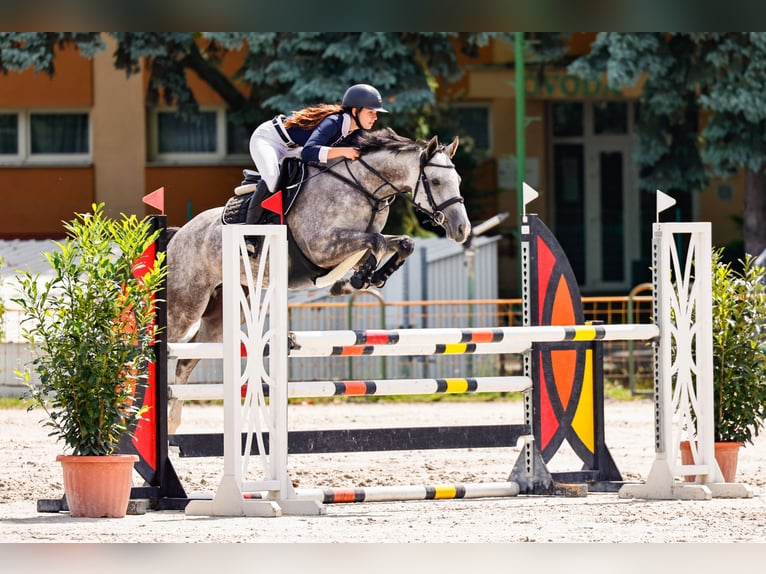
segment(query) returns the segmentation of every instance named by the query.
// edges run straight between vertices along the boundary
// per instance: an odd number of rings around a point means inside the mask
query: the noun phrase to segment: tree
[[[599,78],[605,71],[610,87],[617,88],[634,84],[645,77],[637,129],[640,140],[636,159],[640,172],[641,187],[650,190],[658,188],[690,192],[700,190],[708,184],[710,175],[727,176],[743,170],[745,178],[745,197],[743,217],[744,252],[758,256],[766,247],[766,153],[766,102],[762,96],[766,91],[766,33],[602,33],[597,35],[589,53],[570,64],[569,71],[591,79]]]
[[[385,98],[384,105],[392,114],[380,117],[380,125],[388,125],[414,138],[430,136],[434,131],[436,92],[440,82],[453,82],[464,73],[457,60],[459,50],[470,56],[493,37],[504,36],[496,33],[392,32],[197,33],[185,32],[164,32],[74,33],[54,32],[50,33],[0,33],[0,72],[35,70],[54,75],[56,47],[74,46],[86,57],[91,57],[107,48],[103,36],[112,36],[117,42],[114,58],[115,67],[129,75],[139,73],[141,61],[145,61],[149,75],[147,102],[150,106],[161,101],[178,107],[179,114],[192,119],[198,111],[198,104],[187,82],[187,72],[191,71],[212,88],[226,103],[231,121],[250,130],[269,117],[320,102],[337,103],[347,87],[355,82],[376,85]],[[389,232],[398,232],[393,228],[398,222],[407,233],[418,228],[417,219],[405,202],[394,202],[399,213],[390,218]],[[244,51],[243,65],[232,75],[225,75],[220,65],[226,53]]]
[[[337,102],[347,86],[356,83],[369,83],[378,87],[385,98],[392,126],[423,131],[420,119],[435,102],[435,93],[440,81],[450,82],[459,79],[463,72],[457,61],[458,50],[470,55],[493,37],[503,34],[426,32],[414,33],[370,32],[212,33],[170,32],[54,33],[0,33],[0,72],[21,71],[30,68],[53,75],[55,71],[55,48],[74,44],[84,57],[91,57],[107,48],[102,36],[111,36],[118,42],[114,57],[115,67],[130,75],[138,72],[141,61],[146,61],[150,78],[147,96],[149,105],[161,101],[178,106],[180,114],[193,115],[197,110],[197,102],[186,80],[186,71],[192,71],[211,87],[226,103],[236,120],[252,128],[266,117],[319,102]],[[231,77],[223,73],[219,65],[227,52],[245,51],[244,63]]]

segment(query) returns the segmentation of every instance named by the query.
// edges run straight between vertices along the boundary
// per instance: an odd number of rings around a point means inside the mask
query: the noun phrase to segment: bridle
[[[425,151],[420,151],[419,174],[414,190],[411,192],[400,189],[361,157],[355,160],[380,179],[382,183],[372,192],[366,190],[351,171],[349,165],[351,161],[345,158],[343,162],[348,173],[348,177],[338,173],[331,169],[326,170],[331,174],[347,183],[365,195],[373,208],[370,225],[374,219],[376,213],[388,207],[391,202],[397,197],[402,197],[412,204],[414,208],[422,213],[435,225],[442,226],[446,220],[446,216],[443,210],[456,203],[464,203],[464,198],[459,195],[450,198],[439,204],[435,200],[431,188],[431,184],[425,171],[425,167],[435,167],[449,169],[456,169],[452,163],[446,164],[430,163],[435,153],[427,157]],[[417,195],[422,187],[429,205],[429,209],[424,208],[416,202]],[[381,198],[377,194],[386,187],[392,188],[394,193]]]
[[[420,159],[420,171],[418,179],[411,198],[407,195],[404,195],[416,209],[427,215],[432,222],[440,226],[447,220],[443,210],[451,205],[458,203],[464,203],[464,198],[459,195],[448,199],[437,205],[434,199],[429,180],[425,172],[425,168],[429,166],[450,169],[456,169],[453,164],[446,165],[431,163],[424,153],[426,152],[421,152]],[[415,200],[419,191],[421,182],[426,195],[431,212],[430,212],[417,204]]]

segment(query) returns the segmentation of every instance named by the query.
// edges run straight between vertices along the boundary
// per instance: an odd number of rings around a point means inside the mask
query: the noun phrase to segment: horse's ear
[[[445,149],[445,151],[451,159],[454,156],[457,150],[459,143],[459,138],[456,136],[451,144],[448,145]]]
[[[426,145],[425,152],[426,157],[432,156],[435,152],[437,148],[438,144],[438,140],[437,136],[433,136]]]

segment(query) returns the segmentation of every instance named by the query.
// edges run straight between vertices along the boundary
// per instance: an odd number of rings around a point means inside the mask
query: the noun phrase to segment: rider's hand
[[[352,160],[358,159],[360,152],[357,148],[351,147],[337,146],[339,147],[331,147],[328,152],[327,159],[345,158]]]
[[[360,154],[359,150],[356,148],[350,147],[346,147],[348,148],[344,148],[344,157],[345,157],[349,159],[354,160],[358,158]]]

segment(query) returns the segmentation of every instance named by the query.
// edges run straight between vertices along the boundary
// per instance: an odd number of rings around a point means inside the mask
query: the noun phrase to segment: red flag
[[[157,209],[164,215],[164,187],[161,187],[156,190],[150,193],[143,197],[143,202],[148,205]]]
[[[268,198],[266,200],[262,201],[261,206],[266,209],[280,215],[280,224],[284,224],[284,218],[282,202],[282,192],[278,191]]]

